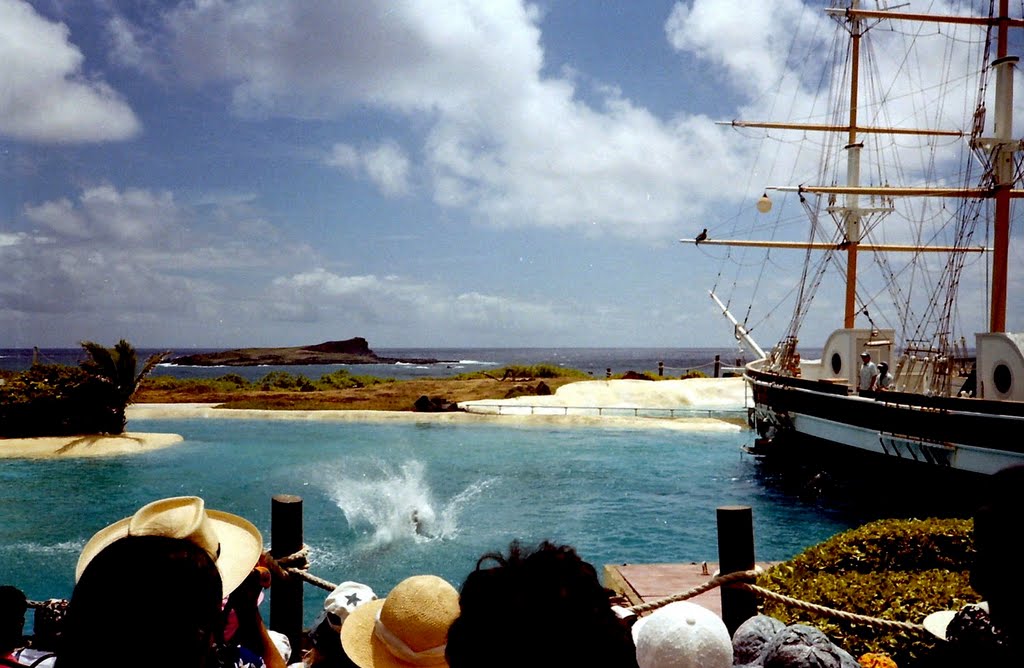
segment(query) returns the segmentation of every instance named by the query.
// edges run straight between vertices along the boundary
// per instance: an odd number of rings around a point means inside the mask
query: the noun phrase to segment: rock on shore
[[[188,366],[247,366],[270,365],[352,364],[388,364],[400,362],[415,364],[432,364],[447,361],[430,358],[390,358],[377,356],[369,347],[366,339],[359,337],[339,341],[329,341],[318,344],[296,347],[256,348],[244,348],[211,353],[204,353],[175,357],[167,361],[172,364]]]

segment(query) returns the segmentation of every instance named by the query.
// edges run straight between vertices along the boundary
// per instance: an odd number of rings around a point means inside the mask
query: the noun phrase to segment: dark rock
[[[430,358],[387,358],[377,356],[369,347],[365,338],[358,337],[346,340],[325,342],[308,346],[268,348],[248,348],[181,356],[167,360],[172,364],[195,366],[237,366],[335,364],[390,364],[401,362],[416,364],[433,364],[451,360],[441,360]]]
[[[653,381],[654,379],[647,375],[630,370],[623,375],[623,379],[642,380]]]
[[[772,638],[767,644],[764,650],[762,665],[766,668],[859,668],[858,662],[849,653],[835,645],[820,629],[802,624],[795,624],[786,627]]]
[[[458,404],[441,397],[430,397],[423,395],[414,402],[414,411],[419,412],[452,412],[460,410]]]
[[[548,385],[543,381],[539,381],[534,391],[537,396],[550,396],[552,393],[552,391]]]
[[[761,664],[765,647],[777,634],[785,628],[785,624],[779,620],[763,614],[759,614],[748,619],[737,628],[733,636],[734,664]]]
[[[438,408],[430,397],[423,395],[414,402],[414,410],[417,412],[438,412]]]

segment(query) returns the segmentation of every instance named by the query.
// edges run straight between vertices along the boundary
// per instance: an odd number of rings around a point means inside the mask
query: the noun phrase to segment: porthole
[[[831,357],[831,367],[834,375],[839,375],[842,370],[842,356],[838,353],[834,353]]]
[[[1012,374],[1009,368],[1006,364],[998,364],[993,371],[993,382],[997,391],[1001,394],[1006,394],[1010,391],[1012,384]]]

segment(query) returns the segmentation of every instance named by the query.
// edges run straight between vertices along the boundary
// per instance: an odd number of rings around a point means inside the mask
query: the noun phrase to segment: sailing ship
[[[1010,45],[1023,43],[1023,20],[1010,17],[1007,0],[987,2],[988,16],[967,15],[982,3],[946,4],[947,14],[927,15],[905,11],[909,4],[868,8],[855,0],[823,10],[847,46],[834,50],[839,64],[818,66],[836,79],[829,88],[833,116],[797,122],[729,121],[729,125],[783,144],[822,147],[823,157],[811,176],[787,185],[767,185],[752,215],[784,222],[783,205],[798,205],[809,222],[809,233],[801,239],[719,239],[681,240],[702,247],[727,246],[731,254],[757,248],[774,255],[802,249],[804,261],[790,324],[778,344],[766,352],[754,341],[750,320],[737,320],[713,289],[711,295],[734,325],[736,335],[759,357],[743,368],[752,399],[749,420],[758,433],[757,452],[769,456],[798,453],[880,462],[879,457],[927,469],[985,475],[1024,461],[1024,334],[1006,331],[1013,205],[1022,195],[1022,142],[1013,136],[1013,85],[1019,57],[1009,54]],[[800,331],[807,328],[809,304],[832,268],[845,306],[841,321],[835,307],[820,359],[801,359]],[[892,370],[892,383],[882,390],[861,375],[863,353]],[[901,87],[894,78],[879,82],[871,77],[913,73],[916,64],[927,74]],[[940,84],[932,75],[952,75],[974,61],[977,71]],[[935,123],[933,127],[909,127],[901,121],[916,115]],[[960,319],[974,311],[988,324],[960,325]],[[925,40],[944,41],[945,46],[921,56]],[[980,295],[988,281],[987,295],[968,297],[965,284],[977,283]],[[904,104],[899,115],[886,115],[887,104]],[[881,294],[892,297],[891,309],[878,309]],[[928,100],[912,108],[905,101],[916,94]],[[905,184],[883,171],[896,166]],[[952,94],[966,94],[967,101],[950,102]],[[907,52],[893,55],[896,43],[907,46]],[[880,277],[868,278],[867,268],[880,269]],[[967,47],[977,47],[978,56],[965,57]],[[958,330],[973,333],[973,347]]]

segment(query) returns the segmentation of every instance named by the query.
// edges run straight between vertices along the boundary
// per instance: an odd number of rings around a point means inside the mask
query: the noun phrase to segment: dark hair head
[[[0,588],[0,656],[8,653],[22,643],[25,613],[27,609],[27,598],[21,590],[13,586],[3,584]]]
[[[97,555],[82,574],[74,589],[68,609],[57,665],[62,668],[103,664],[107,666],[203,666],[212,643],[223,631],[221,578],[215,563],[207,552],[190,541],[158,536],[129,536],[114,542]]]
[[[593,566],[580,558],[572,547],[543,542],[534,550],[524,550],[517,541],[512,543],[507,556],[495,553],[484,555],[461,587],[460,614],[449,630],[446,655],[451,668],[488,665],[495,668],[523,665],[525,652],[530,666],[636,666],[635,649],[629,627],[617,617],[611,609],[608,590],[601,585]]]

